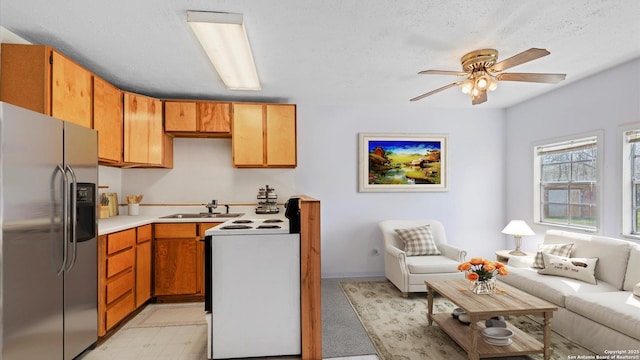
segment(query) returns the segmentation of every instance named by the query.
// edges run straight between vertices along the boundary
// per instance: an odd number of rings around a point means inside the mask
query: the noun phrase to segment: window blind
[[[595,137],[591,137],[546,145],[541,145],[536,147],[536,151],[537,155],[544,155],[562,152],[592,148],[596,146],[597,142],[597,137],[593,136]],[[638,141],[640,141],[640,131],[638,134]]]

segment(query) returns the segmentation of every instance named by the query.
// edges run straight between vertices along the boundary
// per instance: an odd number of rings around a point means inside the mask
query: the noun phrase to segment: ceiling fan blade
[[[450,84],[434,90],[410,99],[410,101],[416,101],[424,98],[434,94],[445,90],[454,86],[460,85],[462,83],[460,82],[455,82]]]
[[[557,74],[535,73],[503,73],[496,76],[499,81],[515,81],[528,82],[549,83],[554,84],[560,82],[566,78],[566,74]]]
[[[472,105],[477,105],[483,103],[487,101],[487,90],[483,90],[479,92],[478,95],[472,96]]]
[[[442,75],[447,75],[464,76],[468,76],[469,74],[465,72],[452,71],[444,70],[423,70],[425,71],[421,71],[417,74],[421,74]]]
[[[530,49],[515,55],[496,64],[489,69],[494,72],[500,72],[515,66],[537,59],[545,56],[551,53],[545,49],[533,48]]]

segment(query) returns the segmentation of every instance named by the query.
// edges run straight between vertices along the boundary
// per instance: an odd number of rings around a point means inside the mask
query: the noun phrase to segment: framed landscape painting
[[[448,191],[448,173],[447,150],[448,136],[439,134],[391,134],[359,133],[359,192],[415,192]]]

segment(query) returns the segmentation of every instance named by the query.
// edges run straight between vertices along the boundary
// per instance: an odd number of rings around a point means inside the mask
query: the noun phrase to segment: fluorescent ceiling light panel
[[[206,52],[226,87],[232,90],[260,90],[261,87],[254,61],[241,14],[237,14],[214,12],[187,11],[187,20]]]

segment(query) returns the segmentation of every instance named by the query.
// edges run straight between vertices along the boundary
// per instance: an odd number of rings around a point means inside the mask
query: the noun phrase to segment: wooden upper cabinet
[[[88,71],[56,51],[52,51],[52,88],[51,92],[52,102],[52,107],[51,116],[78,124],[88,128],[92,128],[92,74]]]
[[[115,164],[121,164],[123,161],[123,92],[119,89],[99,77],[94,76],[93,85],[93,128],[98,131],[98,155],[100,163]]]
[[[289,104],[269,104],[233,103],[232,144],[233,164],[237,167],[297,167],[296,115],[296,106]]]
[[[297,165],[296,122],[296,105],[266,105],[266,136],[267,140],[266,145],[267,164],[270,166],[277,166],[288,167]]]
[[[198,105],[199,131],[202,133],[217,133],[230,135],[231,127],[231,103],[225,102],[199,102]]]
[[[132,164],[132,166],[166,167],[171,168],[173,165],[173,142],[172,138],[164,133],[162,122],[162,102],[158,99],[125,91],[124,96],[124,162]]]
[[[197,107],[195,102],[164,101],[165,113],[165,131],[170,132],[197,132],[197,126],[196,111]]]
[[[203,101],[180,101],[168,100],[164,102],[165,110],[165,131],[180,137],[230,137],[231,110],[231,103],[225,102]]]
[[[42,45],[2,44],[1,57],[0,99],[6,102],[90,128],[92,124],[92,74],[87,70],[48,46]]]

